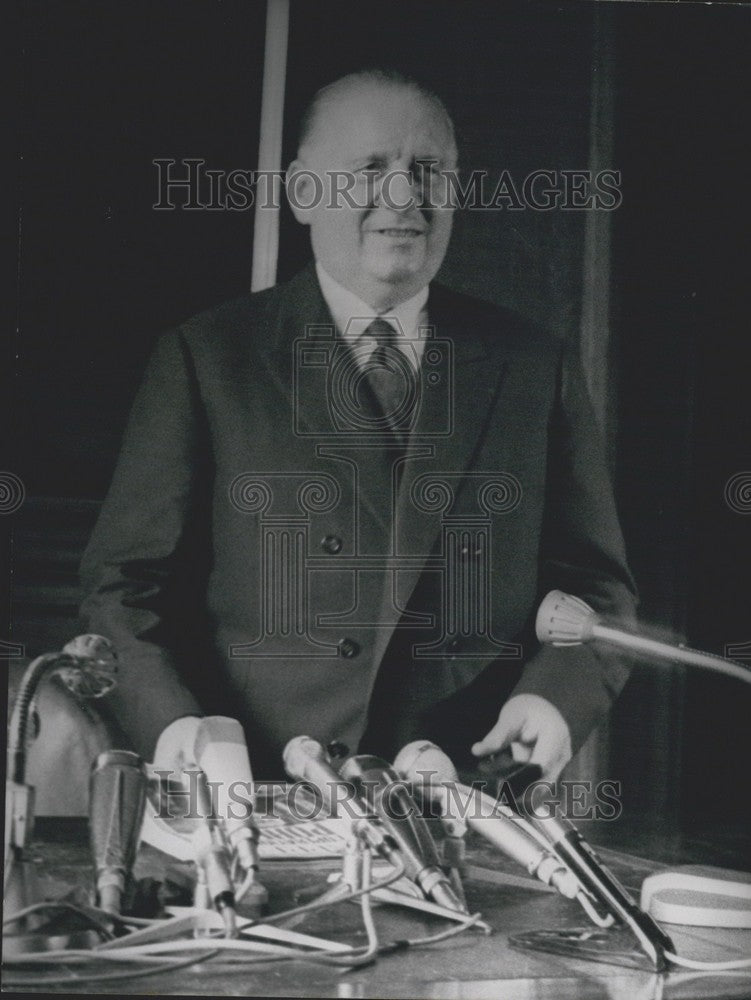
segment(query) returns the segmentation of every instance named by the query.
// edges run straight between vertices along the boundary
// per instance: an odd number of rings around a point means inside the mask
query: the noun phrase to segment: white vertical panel
[[[285,89],[289,24],[289,0],[267,0],[267,7],[258,168],[259,172],[279,172],[281,168]],[[276,284],[279,238],[279,208],[263,205],[265,188],[263,182],[256,188],[251,291],[258,291]]]

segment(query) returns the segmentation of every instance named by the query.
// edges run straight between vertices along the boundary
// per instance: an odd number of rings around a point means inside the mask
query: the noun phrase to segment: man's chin
[[[390,259],[386,261],[376,261],[369,269],[370,276],[374,279],[387,285],[398,287],[415,284],[416,290],[428,282],[429,278],[425,274],[424,262],[418,262]]]

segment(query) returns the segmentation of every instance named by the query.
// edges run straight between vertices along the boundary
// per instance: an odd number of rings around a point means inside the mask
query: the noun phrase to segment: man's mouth
[[[389,228],[379,228],[370,231],[372,232],[381,235],[398,238],[417,237],[423,235],[423,231],[415,228],[400,228],[391,227]]]

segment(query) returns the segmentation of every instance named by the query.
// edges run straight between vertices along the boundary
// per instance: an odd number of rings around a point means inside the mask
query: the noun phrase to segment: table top
[[[60,984],[44,987],[50,991],[94,993],[231,996],[373,998],[437,998],[441,1000],[589,1000],[595,998],[631,1000],[751,996],[751,972],[698,974],[680,970],[663,975],[620,966],[518,949],[509,944],[509,936],[525,931],[588,926],[588,922],[579,905],[550,891],[488,845],[469,836],[467,847],[468,876],[464,882],[470,912],[480,911],[494,931],[488,937],[475,929],[428,947],[411,948],[379,957],[373,965],[345,971],[299,960],[243,965],[220,956],[182,969],[122,982],[74,981],[72,967],[60,973]],[[46,839],[55,825],[49,820],[39,824],[32,851],[44,875],[71,886],[90,884],[91,870],[84,824],[68,823],[61,840]],[[327,888],[327,876],[340,868],[336,860],[266,862],[262,865],[262,880],[269,891],[271,913],[312,898]],[[751,931],[666,926],[680,955],[708,962],[747,958],[751,952]],[[375,904],[373,911],[381,943],[433,934],[448,926],[441,918],[392,905]],[[348,902],[306,915],[294,930],[359,944],[366,941],[358,907]],[[643,877],[665,866],[635,855],[598,847],[598,854],[637,899]],[[18,972],[5,972],[4,980],[13,979],[13,990]]]

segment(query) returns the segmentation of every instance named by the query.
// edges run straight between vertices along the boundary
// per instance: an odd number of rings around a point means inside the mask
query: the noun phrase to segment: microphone
[[[536,636],[541,643],[559,646],[575,645],[594,640],[601,640],[631,651],[721,673],[751,684],[751,671],[743,665],[716,655],[651,639],[601,624],[598,614],[584,600],[557,590],[548,593],[541,603],[536,618]]]
[[[631,930],[657,969],[666,968],[665,952],[674,953],[673,943],[655,921],[639,907],[603,864],[572,823],[564,819],[530,817],[531,821],[550,843],[559,858],[555,859],[533,840],[514,827],[513,821],[501,816],[478,816],[470,798],[477,790],[455,785],[468,824],[546,883],[554,885],[567,898],[580,898],[581,887]],[[410,780],[427,782],[429,794],[443,787],[443,795],[448,802],[448,787],[435,784],[434,778],[450,784],[457,776],[451,760],[435,744],[417,741],[402,748],[395,762],[396,769]],[[480,804],[485,800],[495,804],[480,792]]]
[[[107,639],[97,635],[81,635],[68,642],[60,652],[44,654],[36,659],[26,668],[17,692],[9,729],[8,762],[12,782],[22,786],[25,781],[26,760],[32,720],[32,708],[40,685],[51,676],[57,676],[69,691],[80,699],[97,699],[104,696],[116,685],[117,663],[113,646]]]
[[[658,970],[666,967],[665,951],[674,955],[675,948],[670,938],[652,918],[640,908],[627,891],[608,869],[572,823],[564,817],[537,817],[533,815],[529,818],[536,828],[548,839],[558,855],[571,870],[590,894],[631,930]]]
[[[405,779],[421,789],[433,801],[438,803],[444,815],[451,817],[453,808],[459,807],[461,819],[498,849],[544,883],[553,886],[566,898],[575,899],[581,888],[576,879],[553,854],[542,849],[537,841],[523,830],[511,819],[499,814],[497,802],[477,789],[460,784],[456,770],[450,758],[436,745],[427,741],[415,741],[405,746],[394,760],[394,769]]]
[[[425,897],[448,909],[467,913],[466,907],[459,898],[450,881],[441,868],[436,846],[425,819],[417,813],[416,804],[404,782],[399,775],[387,762],[376,756],[361,755],[348,758],[339,772],[345,779],[350,780],[376,814],[398,846],[405,866],[405,874],[419,886]]]
[[[336,815],[341,801],[346,801],[350,810],[350,819],[369,819],[370,815],[359,802],[354,787],[337,772],[330,762],[322,745],[308,736],[298,736],[288,742],[283,752],[283,761],[285,769],[290,777],[310,784],[318,790],[322,797],[323,803],[329,813]],[[345,799],[340,799],[341,793],[345,793]]]
[[[209,810],[215,812],[230,851],[246,874],[237,901],[258,914],[268,902],[268,891],[257,879],[259,869],[258,846],[259,833],[252,815],[255,803],[254,784],[243,728],[236,719],[222,716],[211,716],[200,719],[194,742],[194,757],[206,780],[206,793],[211,788],[216,790],[216,801],[209,796]]]
[[[345,804],[344,817],[349,820],[350,829],[362,835],[373,849],[379,852],[394,865],[400,864],[402,860],[395,843],[374,818],[359,800],[355,787],[338,773],[331,764],[322,745],[308,736],[298,736],[288,742],[283,752],[283,761],[286,772],[293,779],[309,783],[320,792],[324,806],[332,816],[338,815],[338,805]]]
[[[78,699],[98,699],[103,697],[113,689],[117,682],[117,664],[114,648],[108,639],[95,634],[85,634],[76,637],[68,642],[61,651],[61,657],[53,672]]]
[[[147,778],[141,760],[136,754],[121,749],[101,753],[94,763],[90,777],[90,803],[89,808],[90,840],[96,872],[96,896],[99,907],[111,913],[120,915],[129,884],[145,807]]]
[[[57,675],[68,689],[79,698],[100,698],[115,686],[117,668],[114,648],[106,638],[94,635],[84,635],[71,640],[61,651],[44,654],[33,660],[25,669],[18,688],[9,727],[4,835],[5,858],[4,869],[4,899],[6,911],[11,913],[25,911],[43,897],[36,876],[36,868],[28,853],[32,834],[34,815],[34,788],[26,783],[26,770],[28,747],[35,735],[33,706],[40,686],[52,676]],[[36,950],[37,944],[33,936],[26,933],[12,934],[9,929],[5,937],[14,939],[14,951]],[[22,918],[13,925],[27,930],[38,921],[33,914]]]
[[[201,898],[205,893],[214,904],[223,919],[226,937],[233,938],[237,936],[237,903],[232,882],[231,863],[224,838],[214,815],[209,788],[205,772],[199,771],[197,777],[198,808],[201,820],[193,836],[194,859],[199,875],[196,891],[196,903],[204,904],[206,900]]]
[[[255,797],[253,779],[243,728],[237,720],[222,716],[211,716],[200,719],[194,743],[195,761],[204,773],[211,787],[216,790],[216,798],[212,803],[225,832],[229,847],[235,851],[239,862],[246,871],[258,871],[258,854],[257,850],[258,832],[252,817]],[[238,791],[243,792],[244,797],[238,797]]]

